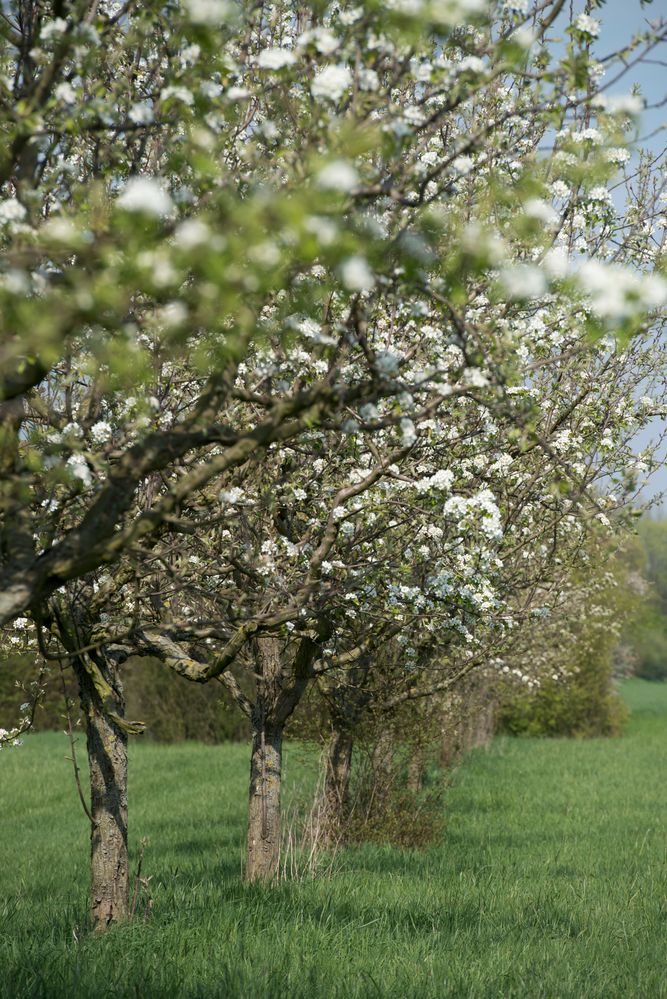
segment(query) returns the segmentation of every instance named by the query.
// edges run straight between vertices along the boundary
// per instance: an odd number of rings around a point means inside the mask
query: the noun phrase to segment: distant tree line
[[[633,620],[625,632],[622,650],[625,654],[625,662],[620,664],[638,676],[650,680],[667,680],[667,520],[658,516],[643,518],[639,525],[635,572],[631,580],[640,598]]]

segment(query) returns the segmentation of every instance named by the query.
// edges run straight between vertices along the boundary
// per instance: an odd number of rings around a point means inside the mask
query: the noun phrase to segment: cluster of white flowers
[[[352,85],[352,73],[348,67],[343,65],[331,65],[323,68],[317,72],[311,84],[311,93],[316,99],[337,102],[349,91]]]
[[[347,193],[352,191],[359,185],[359,176],[354,166],[349,161],[337,159],[327,163],[318,173],[316,179],[319,186],[323,188]]]
[[[161,91],[160,96],[160,101],[165,101],[172,99],[180,101],[184,104],[190,106],[194,104],[194,97],[191,91],[182,86],[168,86]]]
[[[527,300],[539,298],[546,290],[547,282],[544,270],[535,264],[522,264],[508,265],[500,270],[499,279],[505,294],[512,300]]]
[[[363,256],[355,255],[344,260],[340,268],[341,277],[343,284],[349,291],[356,292],[364,292],[372,290],[375,284],[375,278],[367,260]]]
[[[196,24],[207,25],[215,27],[219,26],[227,19],[235,13],[233,4],[228,0],[186,0],[186,7],[191,21]]]
[[[117,200],[117,205],[128,212],[144,214],[158,218],[168,216],[173,210],[173,202],[163,183],[153,178],[145,176],[137,176],[129,180]]]
[[[575,20],[575,26],[578,31],[583,33],[592,38],[596,38],[599,36],[601,25],[600,21],[582,12]]]
[[[111,425],[106,421],[102,420],[95,423],[90,430],[90,435],[92,440],[95,445],[103,445],[107,443],[111,440],[113,433]]]
[[[490,489],[482,489],[472,497],[452,496],[446,501],[443,511],[445,516],[454,518],[460,521],[467,519],[472,523],[476,523],[489,538],[498,539],[503,537],[502,518],[494,495]]]
[[[595,260],[588,260],[581,266],[576,276],[583,291],[589,297],[593,311],[600,318],[617,321],[630,318],[640,311],[659,309],[667,303],[667,281],[658,274],[643,275],[621,267],[603,264]]]
[[[15,747],[22,745],[22,741],[19,734],[21,730],[19,727],[10,730],[0,727],[0,751],[6,744]]]
[[[70,105],[74,104],[77,99],[77,93],[71,83],[64,81],[57,85],[54,89],[54,97],[59,101],[65,104]]]
[[[246,498],[243,490],[238,487],[232,487],[232,488],[221,490],[218,496],[219,501],[224,505],[229,505],[233,506],[242,504],[246,502]]]
[[[454,480],[454,473],[449,469],[442,468],[431,475],[418,480],[415,485],[418,492],[430,492],[434,490],[439,490],[447,492],[451,490]]]
[[[80,454],[73,454],[67,461],[67,467],[73,477],[83,483],[84,487],[89,488],[92,484],[92,477],[90,469],[84,456]]]
[[[42,24],[39,37],[41,42],[49,41],[64,34],[68,29],[68,25],[67,21],[59,17],[53,19]]]
[[[612,114],[625,115],[637,115],[643,110],[644,102],[642,98],[638,95],[631,94],[611,95],[602,94],[597,96],[595,100],[595,105]]]
[[[15,198],[11,198],[0,201],[0,225],[15,222],[20,222],[25,218],[27,213],[25,206]]]
[[[257,57],[257,64],[260,68],[275,71],[294,64],[297,60],[297,55],[293,50],[281,48],[269,48],[261,51]]]

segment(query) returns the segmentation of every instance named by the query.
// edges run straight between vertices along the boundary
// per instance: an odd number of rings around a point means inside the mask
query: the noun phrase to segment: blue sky
[[[597,54],[602,55],[621,47],[629,36],[645,28],[647,19],[654,20],[667,17],[667,0],[657,0],[642,8],[638,0],[609,0],[597,15],[603,24],[597,48]],[[640,84],[643,96],[649,106],[664,101],[667,96],[667,44],[663,44],[651,54],[652,62],[632,68],[623,80],[613,88],[620,93],[627,93],[635,82]],[[645,144],[657,153],[664,153],[667,142],[667,104],[661,107],[654,108],[648,107],[642,116],[640,137],[645,139]],[[647,496],[667,492],[667,454],[662,454],[663,466],[655,473],[647,490]],[[664,418],[656,421],[654,427],[640,438],[640,446],[667,429]],[[662,512],[667,514],[667,499],[663,499],[661,505]]]
[[[630,92],[633,84],[638,83],[648,107],[641,118],[640,139],[657,154],[664,153],[667,142],[667,102],[661,107],[649,107],[667,99],[667,44],[663,44],[652,52],[650,63],[633,67],[607,92],[611,94],[626,94]],[[608,0],[601,9],[590,12],[601,21],[601,34],[594,47],[595,55],[601,58],[623,47],[631,37],[640,31],[646,30],[647,22],[667,17],[667,0],[655,0],[642,8],[639,0]],[[655,495],[667,491],[667,454],[663,454],[663,466],[655,473],[647,490],[646,495]],[[638,449],[667,429],[667,421],[659,419],[652,428],[638,439]],[[584,1],[571,4],[575,15],[585,10]],[[667,515],[667,498],[662,501],[662,512]]]

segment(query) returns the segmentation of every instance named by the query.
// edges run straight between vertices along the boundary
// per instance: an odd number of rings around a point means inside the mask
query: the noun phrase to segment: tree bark
[[[331,844],[339,841],[344,830],[349,808],[349,790],[353,744],[352,733],[345,726],[338,726],[334,724],[327,748],[325,768],[322,823],[321,831],[324,842]]]
[[[257,698],[252,712],[253,732],[250,778],[246,879],[250,881],[269,881],[277,875],[280,855],[282,754],[282,743],[285,724],[302,696],[311,678],[311,665],[318,647],[310,637],[300,639],[288,668],[282,663],[286,651],[277,636],[265,635],[255,639],[253,643],[257,681]]]
[[[386,724],[379,732],[372,756],[373,787],[367,810],[367,818],[371,818],[371,814],[381,814],[385,811],[387,803],[394,781],[393,765],[394,761],[394,736]]]
[[[424,773],[424,750],[422,746],[414,749],[408,764],[407,784],[408,790],[414,793],[418,793],[422,790]]]
[[[274,878],[278,870],[280,851],[280,833],[283,719],[277,720],[275,716],[276,708],[283,684],[280,643],[276,636],[264,636],[254,640],[254,654],[258,679],[257,699],[253,712],[253,731],[250,775],[246,881],[268,881]]]
[[[392,733],[388,726],[384,725],[380,730],[372,754],[372,763],[376,784],[381,785],[388,785],[391,781],[392,777],[391,773],[394,753],[394,741]]]
[[[81,664],[76,669],[79,681],[82,707],[85,713],[90,782],[91,850],[91,886],[90,903],[92,924],[96,932],[103,932],[110,924],[124,921],[128,918],[129,900],[128,818],[127,782],[128,760],[128,735],[111,717],[89,674]],[[122,717],[124,705],[120,678],[114,669],[109,673],[105,668],[106,681],[113,680],[114,711]]]
[[[246,879],[250,881],[268,881],[276,877],[280,857],[282,744],[282,726],[270,726],[261,718],[254,727],[252,745],[249,804]]]

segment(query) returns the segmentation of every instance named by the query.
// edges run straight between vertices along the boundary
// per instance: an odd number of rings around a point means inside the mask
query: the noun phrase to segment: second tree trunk
[[[352,734],[346,728],[333,728],[327,749],[324,791],[322,826],[323,838],[326,843],[337,843],[343,835],[348,814],[349,802],[349,790],[353,744]]]

